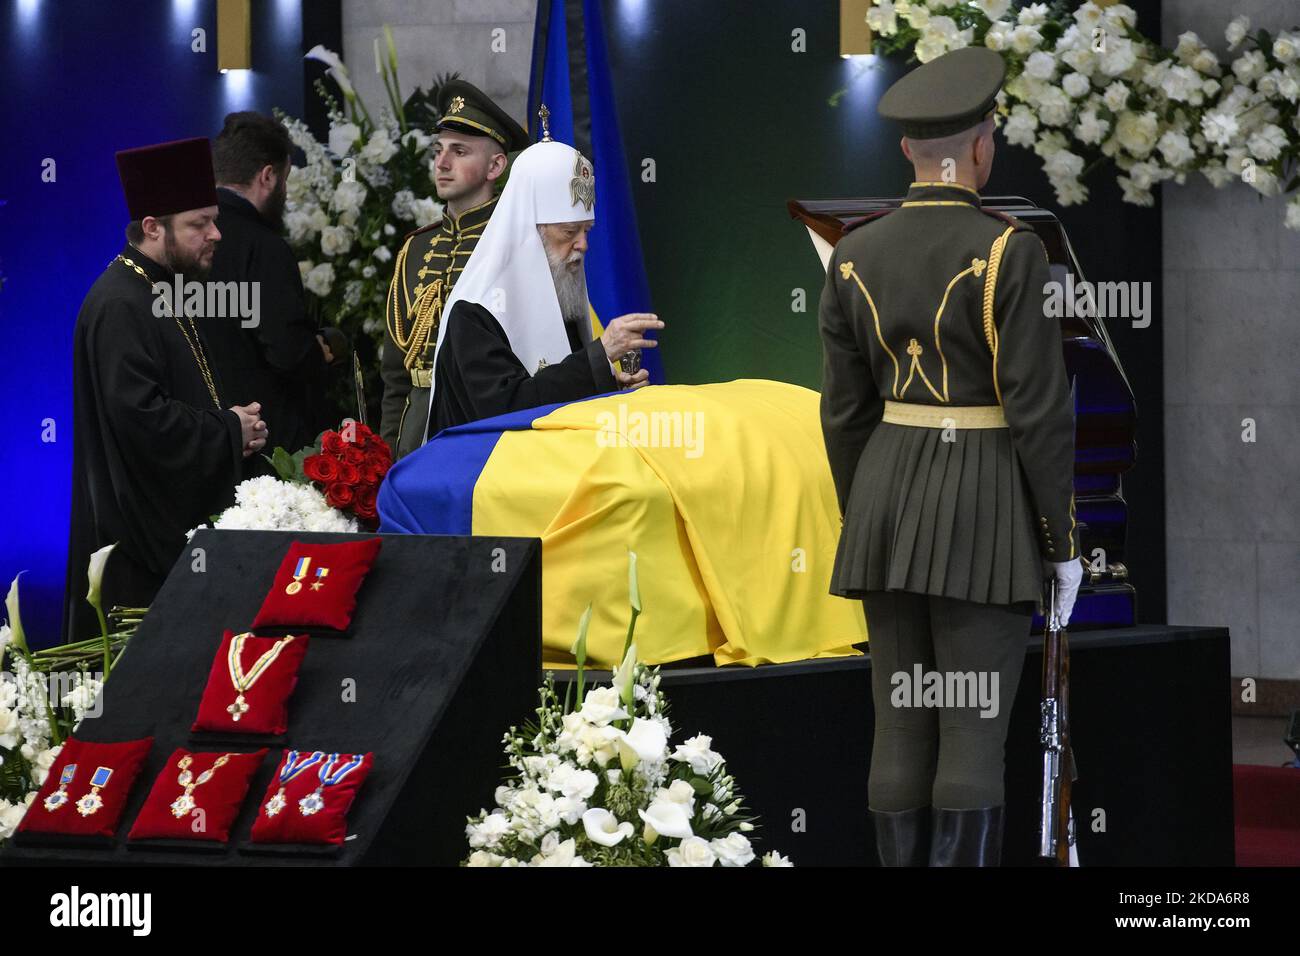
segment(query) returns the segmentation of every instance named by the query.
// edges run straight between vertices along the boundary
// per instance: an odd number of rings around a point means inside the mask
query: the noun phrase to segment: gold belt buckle
[[[410,370],[411,382],[413,387],[420,388],[430,388],[432,377],[432,367],[415,367]]]

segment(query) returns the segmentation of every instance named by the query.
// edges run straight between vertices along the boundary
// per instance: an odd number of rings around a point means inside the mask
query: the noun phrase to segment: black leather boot
[[[933,808],[933,827],[929,859],[929,866],[999,866],[1001,859],[1004,805],[973,809],[959,809]]]
[[[899,811],[870,811],[875,827],[877,851],[882,866],[923,867],[927,865],[929,845],[930,806]]]

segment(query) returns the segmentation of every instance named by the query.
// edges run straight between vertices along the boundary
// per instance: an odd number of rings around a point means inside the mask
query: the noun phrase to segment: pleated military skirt
[[[879,422],[859,459],[850,494],[832,576],[831,594],[859,598],[867,591],[902,590],[994,605],[1039,599],[1044,568],[1032,524],[1033,503],[1007,428],[943,429]]]

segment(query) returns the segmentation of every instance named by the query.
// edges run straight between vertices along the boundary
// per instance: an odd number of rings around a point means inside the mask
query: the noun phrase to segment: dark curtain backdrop
[[[253,4],[252,71],[222,75],[217,70],[216,0],[0,0],[0,113],[5,119],[0,175],[0,269],[7,279],[0,295],[0,324],[4,337],[0,393],[6,426],[0,450],[0,591],[22,570],[22,612],[30,641],[40,647],[58,637],[64,581],[72,455],[72,333],[82,297],[122,245],[127,217],[114,162],[115,150],[172,139],[219,133],[225,113],[246,108],[269,112],[273,106],[303,116],[305,80],[324,68],[302,62],[303,51],[318,42],[340,48],[339,0],[259,0]],[[191,51],[191,30],[206,29],[207,52]],[[45,159],[57,162],[55,182],[41,181]],[[56,441],[42,441],[43,421],[53,419]]]
[[[839,57],[838,3],[766,0],[701,3],[695,0],[606,0],[606,12],[620,115],[654,307],[666,324],[661,345],[668,382],[697,383],[756,376],[820,388],[820,351],[815,312],[824,275],[804,228],[787,217],[786,199],[901,195],[911,180],[911,170],[898,148],[898,130],[877,117],[874,105],[892,82],[912,67],[900,55],[869,62]],[[997,163],[986,194],[1019,194],[1061,216],[1089,280],[1152,282],[1154,298],[1151,327],[1135,330],[1128,321],[1110,320],[1108,328],[1136,392],[1139,419],[1137,467],[1123,478],[1130,509],[1128,556],[1144,622],[1165,620],[1165,556],[1160,211],[1123,204],[1110,167],[1090,177],[1091,201],[1080,207],[1060,208],[1033,152],[1007,144],[999,137]],[[1144,33],[1160,37],[1158,2],[1134,2]],[[805,30],[806,53],[792,52],[792,30]],[[791,311],[796,288],[806,292],[805,312]],[[641,181],[645,159],[654,160],[655,183]]]

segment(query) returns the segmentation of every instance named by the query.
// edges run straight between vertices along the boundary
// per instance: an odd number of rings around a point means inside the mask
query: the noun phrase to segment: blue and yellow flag
[[[600,0],[541,0],[538,5],[529,96],[529,114],[534,141],[540,139],[539,107],[546,103],[551,138],[574,146],[592,160],[597,184],[596,225],[589,237],[586,272],[594,335],[600,335],[604,322],[627,313],[652,311],[627,167],[618,123]],[[641,357],[653,385],[665,382],[659,349],[645,349]]]
[[[819,396],[806,388],[772,381],[745,380],[697,386],[656,386],[514,413],[447,429],[391,468],[379,493],[380,532],[537,537],[543,542],[543,662],[565,667],[583,609],[593,606],[587,649],[593,665],[616,665],[622,654],[629,608],[627,551],[636,551],[643,614],[637,624],[638,658],[650,665],[709,656],[718,664],[755,664],[854,654],[866,635],[861,603],[831,596],[828,589],[840,531],[840,514],[819,425]]]

